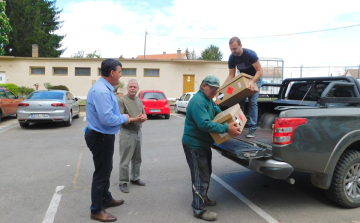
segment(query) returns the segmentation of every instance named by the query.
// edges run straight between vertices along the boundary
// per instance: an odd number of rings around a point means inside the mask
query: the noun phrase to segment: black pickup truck
[[[304,172],[311,174],[311,181],[314,186],[324,189],[328,197],[339,205],[348,208],[360,207],[360,86],[358,81],[351,77],[342,76],[337,77],[295,78],[285,79],[282,84],[278,84],[279,90],[276,100],[263,101],[259,98],[259,126],[255,138],[249,139],[245,138],[244,134],[233,138],[219,145],[214,144],[213,148],[225,157],[249,169],[276,179],[282,179],[294,184],[291,174],[295,171]]]

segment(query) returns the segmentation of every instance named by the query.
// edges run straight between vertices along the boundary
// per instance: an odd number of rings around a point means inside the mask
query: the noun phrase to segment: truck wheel
[[[276,118],[278,118],[278,115],[277,114],[269,113],[264,113],[261,118],[259,124],[260,128],[265,129],[272,129],[272,124],[274,124]]]
[[[326,192],[327,196],[336,203],[344,207],[349,208],[355,208],[360,206],[360,152],[355,150],[348,150],[343,153],[338,162],[334,171],[332,181],[330,187]]]

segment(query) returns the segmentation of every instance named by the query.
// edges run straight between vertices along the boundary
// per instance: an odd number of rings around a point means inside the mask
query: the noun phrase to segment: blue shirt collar
[[[115,88],[105,79],[101,76],[99,80],[101,82],[105,84],[107,88],[111,91],[114,91]]]

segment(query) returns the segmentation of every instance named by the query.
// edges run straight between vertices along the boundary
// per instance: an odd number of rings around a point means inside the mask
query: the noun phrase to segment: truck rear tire
[[[325,191],[327,196],[336,203],[346,208],[355,208],[360,206],[360,152],[355,150],[348,150],[343,153],[338,162],[335,168],[333,175],[332,181],[329,189]]]
[[[261,118],[260,120],[259,127],[263,129],[272,129],[272,124],[274,124],[276,118],[278,118],[278,115],[273,113],[264,113]]]

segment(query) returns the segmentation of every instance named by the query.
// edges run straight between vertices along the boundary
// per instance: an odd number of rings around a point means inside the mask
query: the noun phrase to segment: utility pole
[[[144,58],[145,60],[146,50],[146,44],[147,30],[145,33],[145,38],[144,51]]]

